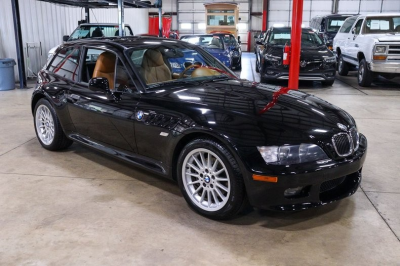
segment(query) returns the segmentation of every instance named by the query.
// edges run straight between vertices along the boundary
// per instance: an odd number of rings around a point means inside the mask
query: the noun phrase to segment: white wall
[[[84,19],[84,10],[80,8],[64,6],[33,0],[19,0],[21,23],[22,38],[24,49],[24,53],[27,76],[38,71],[45,62],[47,58],[48,51],[53,47],[62,43],[62,35],[69,35],[78,25],[78,21]],[[2,6],[0,10],[0,58],[12,58],[17,61],[11,2],[10,0],[1,0]],[[148,32],[148,9],[137,9],[125,8],[125,23],[130,24],[134,33],[139,34]],[[93,9],[90,14],[91,22],[103,22],[118,23],[118,13],[117,9]],[[29,47],[36,47],[29,49],[29,59],[27,59],[27,43],[30,43]],[[15,66],[15,79],[18,80],[18,70]],[[29,65],[32,71],[27,70]]]

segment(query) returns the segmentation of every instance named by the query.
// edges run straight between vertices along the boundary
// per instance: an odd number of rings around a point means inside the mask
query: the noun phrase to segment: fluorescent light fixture
[[[198,29],[206,29],[206,24],[204,23],[198,23]]]
[[[282,24],[278,23],[279,24],[273,24],[273,27],[283,27],[286,25]]]
[[[248,24],[246,23],[238,23],[237,25],[239,30],[247,30]]]
[[[181,29],[191,29],[192,28],[192,24],[190,23],[181,23]]]

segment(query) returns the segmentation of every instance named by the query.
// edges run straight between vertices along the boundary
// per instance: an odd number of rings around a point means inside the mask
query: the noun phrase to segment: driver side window
[[[362,24],[364,20],[362,19],[360,19],[360,21],[359,19],[354,27],[354,31],[355,35],[358,35],[360,33]]]

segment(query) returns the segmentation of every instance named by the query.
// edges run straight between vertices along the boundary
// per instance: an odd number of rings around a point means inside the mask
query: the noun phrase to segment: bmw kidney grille
[[[343,132],[336,134],[332,137],[332,142],[335,150],[337,154],[341,157],[345,157],[350,155],[354,153],[358,149],[359,145],[359,135],[356,129],[357,128],[352,127],[348,132]]]

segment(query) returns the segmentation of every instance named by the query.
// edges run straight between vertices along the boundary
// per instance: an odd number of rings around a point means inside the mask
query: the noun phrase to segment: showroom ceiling
[[[102,0],[104,1],[88,0],[84,1],[80,0],[37,0],[39,1],[58,4],[72,6],[80,7],[97,8],[117,8],[118,6],[118,1],[116,0]],[[130,8],[128,7],[139,8],[152,8],[157,7],[149,1],[124,0],[123,0],[124,6],[125,7]]]

